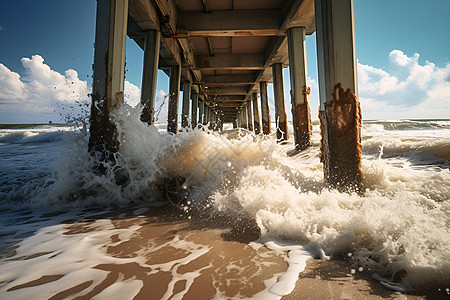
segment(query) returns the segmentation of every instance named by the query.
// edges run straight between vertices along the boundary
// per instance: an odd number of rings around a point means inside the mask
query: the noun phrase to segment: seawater
[[[86,235],[81,236],[79,242],[61,239],[62,220],[69,215],[52,218],[36,217],[46,211],[61,210],[75,214],[83,213],[83,208],[99,206],[106,210],[129,205],[164,205],[168,203],[182,207],[185,215],[207,208],[236,217],[249,217],[255,220],[262,234],[262,244],[275,250],[285,243],[290,246],[282,249],[289,251],[300,245],[323,259],[346,257],[354,270],[368,272],[391,288],[408,291],[431,284],[448,289],[450,281],[450,120],[393,120],[364,121],[362,131],[363,157],[363,194],[344,193],[328,188],[323,181],[323,172],[320,160],[320,130],[317,121],[313,127],[313,146],[293,157],[285,154],[294,148],[292,142],[281,145],[276,143],[275,136],[256,136],[248,131],[228,129],[221,133],[198,129],[185,131],[176,136],[165,132],[165,125],[148,126],[139,120],[140,109],[125,106],[115,113],[121,146],[114,165],[106,165],[106,175],[93,172],[96,161],[87,151],[88,131],[82,126],[31,126],[27,128],[0,129],[0,215],[2,248],[14,245],[18,256],[45,242],[48,248],[71,255],[70,249],[75,243],[79,252],[90,251],[93,261],[83,263],[67,259],[65,272],[81,280],[85,274],[99,270],[85,270],[101,261],[115,261],[101,253],[101,245],[107,240],[100,232],[95,242]],[[35,272],[50,267],[46,261],[17,261],[14,265],[4,256],[0,261],[0,288],[7,291],[8,281],[26,282],[31,277],[30,265],[36,267]],[[127,289],[138,290],[142,284],[132,279]],[[107,220],[99,220],[98,228],[111,229]],[[119,235],[132,235],[132,229],[117,230]],[[117,176],[127,179],[125,184],[117,185]],[[23,291],[17,291],[16,298],[24,297]],[[31,221],[23,215],[34,215]],[[289,287],[278,293],[286,294]]]

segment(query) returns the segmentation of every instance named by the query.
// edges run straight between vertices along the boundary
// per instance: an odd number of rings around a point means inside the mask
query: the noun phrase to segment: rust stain
[[[263,134],[266,135],[270,134],[271,133],[270,124],[270,119],[267,119],[263,118],[262,120]]]
[[[325,103],[325,110],[319,112],[319,116],[321,123],[321,132],[322,136],[321,147],[321,160],[324,164],[324,170],[326,181],[335,187],[341,190],[353,190],[360,191],[362,175],[361,166],[362,149],[361,142],[361,111],[359,102],[356,96],[350,89],[344,90],[339,83],[335,85],[332,100]]]
[[[234,34],[236,36],[254,36],[254,34],[250,31],[235,31]]]
[[[145,103],[147,104],[143,107],[140,118],[141,121],[150,124],[148,125],[152,125],[154,121],[154,109],[149,102]]]
[[[303,103],[299,104],[295,104],[295,100],[294,95],[291,89],[291,96],[292,110],[294,130],[295,145],[297,150],[303,150],[311,145],[311,136],[312,132],[311,115],[308,98],[310,93],[310,87],[304,86],[302,91],[303,99]]]

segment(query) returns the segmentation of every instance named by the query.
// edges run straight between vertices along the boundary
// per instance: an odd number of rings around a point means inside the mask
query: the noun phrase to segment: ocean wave
[[[28,131],[19,132],[7,133],[0,137],[0,143],[19,143],[23,144],[30,143],[47,143],[51,142],[62,141],[64,136],[64,131],[46,132]]]
[[[377,129],[381,129],[380,124],[384,130],[400,130],[423,129],[450,129],[450,120],[446,120],[442,119],[443,120],[373,120],[363,121],[363,129],[367,128],[369,131],[372,125],[376,126]]]
[[[170,203],[180,207],[185,214],[211,206],[219,212],[229,213],[230,218],[252,217],[256,221],[263,236],[272,236],[311,245],[330,257],[349,257],[354,265],[391,279],[402,280],[414,286],[438,282],[444,284],[450,283],[450,238],[448,230],[450,223],[450,171],[439,167],[417,170],[406,165],[392,166],[387,158],[365,157],[363,161],[364,190],[362,194],[349,194],[329,189],[323,181],[323,169],[320,159],[319,137],[316,129],[313,134],[314,145],[293,158],[286,155],[292,144],[280,145],[273,139],[252,134],[244,130],[232,130],[222,133],[196,129],[174,135],[163,132],[140,121],[140,111],[124,105],[115,114],[121,146],[115,163],[103,164],[105,171],[101,174],[94,169],[100,162],[87,152],[87,137],[81,133],[71,135],[71,143],[60,156],[54,175],[44,182],[30,183],[27,188],[15,190],[20,194],[4,193],[6,206],[51,207],[119,206],[134,203]],[[417,149],[424,151],[441,149],[445,142],[372,135],[364,140],[363,145],[369,152],[382,147],[384,155]],[[23,198],[22,205],[16,201]]]

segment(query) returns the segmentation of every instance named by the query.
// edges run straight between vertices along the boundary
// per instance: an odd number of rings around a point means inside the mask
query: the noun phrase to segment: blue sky
[[[359,84],[359,95],[363,109],[363,118],[368,119],[431,118],[450,118],[450,40],[448,30],[450,26],[450,0],[421,1],[417,0],[355,0],[356,44],[357,48]],[[96,5],[96,0],[79,0],[75,1],[61,0],[0,1],[0,123],[45,122],[76,112],[77,101],[86,101],[91,83]],[[127,98],[130,103],[138,102],[142,65],[142,50],[128,39],[127,48],[127,70],[126,74]],[[318,104],[315,35],[307,38],[308,71],[312,88],[311,105],[314,119]],[[161,73],[158,77],[158,96],[163,96],[168,89],[168,77]],[[285,72],[286,91],[289,89],[288,68]],[[286,110],[290,111],[288,98]]]

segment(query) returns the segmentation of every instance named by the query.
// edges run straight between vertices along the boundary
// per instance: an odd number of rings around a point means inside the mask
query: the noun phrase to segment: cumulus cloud
[[[17,73],[10,70],[4,65],[0,64],[0,123],[39,122],[45,122],[52,121],[57,122],[77,120],[82,120],[87,121],[90,109],[90,102],[89,95],[91,92],[91,88],[85,80],[79,79],[78,74],[75,70],[71,69],[67,70],[62,74],[51,69],[48,65],[44,63],[44,58],[39,55],[34,55],[30,58],[22,58],[21,62],[25,70],[22,76]],[[125,101],[133,107],[139,103],[140,95],[139,87],[127,81],[125,83]]]
[[[389,55],[392,71],[388,72],[382,69],[358,63],[359,96],[363,107],[363,113],[365,118],[447,118],[450,114],[450,63],[443,67],[438,67],[434,63],[427,61],[423,64],[418,63],[420,55],[416,52],[411,58],[399,50],[392,50]]]
[[[163,90],[158,90],[157,93],[156,97],[155,110],[155,123],[167,123],[168,113],[168,94]]]

